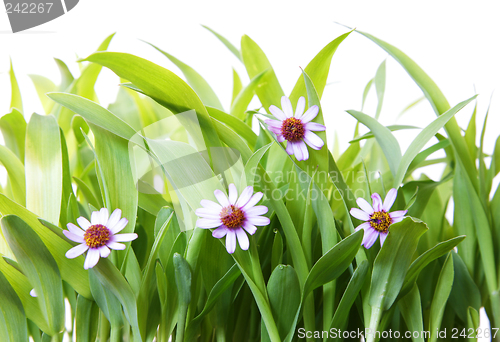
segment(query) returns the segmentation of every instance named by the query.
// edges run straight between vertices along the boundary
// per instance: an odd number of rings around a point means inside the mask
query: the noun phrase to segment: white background
[[[491,152],[500,130],[499,102],[500,58],[499,40],[500,26],[498,1],[322,1],[247,1],[81,0],[75,8],[60,18],[22,33],[11,34],[6,13],[0,13],[0,74],[0,115],[8,112],[10,98],[10,89],[8,76],[9,58],[12,58],[24,98],[25,114],[43,111],[27,74],[41,74],[59,83],[59,74],[52,57],[63,59],[77,76],[79,71],[76,59],[91,54],[105,37],[117,31],[109,50],[133,53],[173,70],[179,72],[165,57],[138,39],[151,42],[193,67],[206,79],[218,95],[225,108],[229,109],[232,87],[232,66],[244,77],[244,67],[215,37],[200,25],[207,25],[227,38],[238,47],[241,36],[246,33],[262,47],[272,64],[286,94],[290,92],[300,74],[299,66],[304,68],[322,47],[347,30],[337,22],[365,31],[398,47],[417,62],[439,86],[452,106],[478,93],[478,126],[480,127],[493,92],[485,146],[486,152]],[[360,109],[363,89],[387,54],[373,43],[354,32],[342,43],[334,57],[328,82],[322,101],[330,149],[335,133],[339,135],[340,151],[345,150],[352,135],[355,122],[345,109]],[[381,120],[386,125],[395,123],[400,111],[423,94],[395,61],[388,57],[386,94]],[[118,87],[119,79],[110,70],[104,70],[98,81],[96,92],[105,106],[114,100]],[[424,127],[436,116],[428,104],[422,102],[397,122]],[[456,115],[460,125],[465,129],[473,109],[471,104]],[[418,131],[397,132],[403,151]],[[365,111],[373,116],[376,103],[373,89]]]

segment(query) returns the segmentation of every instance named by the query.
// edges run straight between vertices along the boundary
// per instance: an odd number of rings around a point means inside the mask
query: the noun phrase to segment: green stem
[[[380,307],[374,306],[372,306],[371,316],[370,320],[369,331],[368,329],[369,335],[365,337],[367,342],[375,342],[376,338],[376,334],[381,317],[382,311]]]
[[[111,329],[110,342],[118,342],[122,341],[122,336],[121,329],[120,327],[116,327],[112,326]]]
[[[109,322],[101,310],[100,315],[99,334],[99,340],[102,341],[107,341],[109,337],[110,330],[110,326]]]
[[[500,291],[494,291],[494,292],[490,294],[490,301],[492,316],[494,317],[489,317],[490,321],[491,328],[500,328]],[[498,332],[494,339],[492,337],[492,341],[499,342],[500,342],[500,335]]]
[[[184,335],[186,319],[187,312],[188,306],[186,305],[180,305],[179,308],[178,320],[177,327],[177,331],[176,342],[183,342],[184,340]]]

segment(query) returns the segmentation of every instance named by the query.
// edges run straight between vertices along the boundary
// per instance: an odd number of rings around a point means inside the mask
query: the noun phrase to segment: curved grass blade
[[[170,54],[150,43],[145,42],[160,52],[165,56],[181,70],[185,77],[188,83],[198,95],[204,104],[208,106],[223,110],[222,105],[216,94],[205,79],[197,72],[193,68],[186,64],[181,61]]]
[[[215,35],[231,52],[241,61],[243,61],[241,55],[240,51],[231,43],[225,38],[210,28],[204,25],[201,26],[203,27]]]
[[[18,109],[22,114],[23,110],[23,107],[21,95],[17,79],[14,72],[12,60],[10,60],[10,67],[9,74],[11,86],[11,94],[10,109],[14,108]]]
[[[401,161],[402,156],[400,147],[398,142],[389,129],[381,124],[373,118],[363,113],[353,110],[348,110],[347,112],[360,122],[369,128],[374,135],[377,141],[381,147],[388,162],[391,172],[395,176],[397,173],[398,167]]]
[[[269,107],[274,104],[274,105],[279,104],[284,93],[281,87],[274,71],[268,59],[262,50],[251,38],[246,35],[244,35],[241,40],[241,48],[243,61],[250,79],[254,78],[264,71],[269,70],[261,80],[262,86],[257,88],[256,92],[263,107],[268,111]]]
[[[369,266],[367,260],[364,260],[356,269],[354,272],[335,312],[335,314],[330,324],[330,329],[335,328],[340,330],[344,330],[348,322],[348,314],[362,287],[366,279],[368,272]],[[339,338],[337,339],[330,339],[334,341],[342,339]]]
[[[409,331],[414,332],[424,332],[422,308],[420,293],[417,285],[415,283],[413,287],[408,294],[401,299],[398,303],[398,307],[402,315],[407,326]],[[423,335],[419,333],[414,336],[412,333],[412,342],[425,342]]]
[[[407,170],[410,164],[420,151],[431,138],[459,111],[478,96],[476,95],[467,100],[463,101],[441,115],[421,131],[412,142],[403,156],[399,165],[394,182],[394,187],[398,188],[404,179]]]
[[[328,44],[312,59],[303,71],[308,75],[317,93],[318,99],[321,99],[327,80],[333,56],[339,46],[349,35],[352,31],[352,30],[339,36]],[[299,77],[290,95],[290,101],[295,104],[300,96],[306,93],[306,84],[304,83],[305,79],[299,76]],[[316,103],[309,103],[309,107]]]
[[[437,331],[440,329],[446,303],[450,294],[452,287],[454,278],[453,259],[450,252],[441,270],[435,290],[430,309],[429,324],[429,331],[431,332],[431,336],[428,342],[434,342],[438,340]]]
[[[269,69],[267,69],[258,74],[251,79],[250,83],[243,88],[237,95],[231,105],[230,114],[236,117],[241,120],[245,120],[245,113],[253,97],[256,90],[260,85],[263,78],[269,71]]]

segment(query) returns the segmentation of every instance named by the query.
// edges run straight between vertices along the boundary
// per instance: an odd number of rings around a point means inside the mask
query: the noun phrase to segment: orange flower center
[[[86,231],[84,235],[84,239],[87,246],[91,248],[97,248],[105,245],[109,241],[110,237],[110,231],[106,226],[99,224],[95,225],[91,225]]]
[[[221,220],[224,225],[229,228],[233,229],[241,227],[245,219],[245,217],[243,211],[239,208],[233,205],[229,205],[231,206],[224,207],[221,212],[220,215]]]
[[[304,137],[305,133],[304,126],[300,119],[297,119],[292,117],[286,119],[282,122],[281,133],[287,141],[293,142],[300,141]]]
[[[392,220],[389,214],[389,213],[386,212],[382,210],[383,211],[374,212],[374,213],[370,215],[370,219],[369,222],[371,226],[372,227],[376,230],[380,232],[387,233],[390,225],[392,224]]]

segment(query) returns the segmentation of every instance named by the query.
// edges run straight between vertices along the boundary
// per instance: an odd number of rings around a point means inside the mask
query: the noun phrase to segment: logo
[[[80,0],[4,0],[5,7],[10,23],[12,30],[14,33],[35,27],[57,18],[63,15],[75,7]]]

